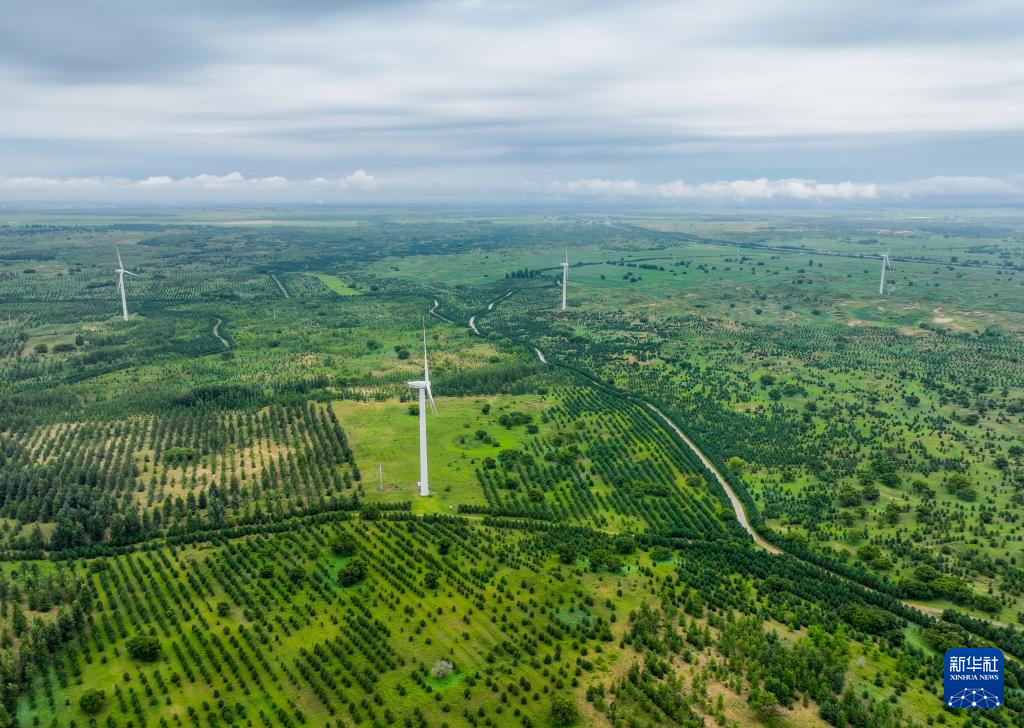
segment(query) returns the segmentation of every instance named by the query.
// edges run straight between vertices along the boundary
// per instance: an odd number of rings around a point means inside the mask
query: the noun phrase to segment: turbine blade
[[[436,407],[434,399],[432,393],[432,389],[429,380],[426,383],[426,392],[428,397],[432,412],[436,415]]]
[[[428,360],[426,343],[425,332],[425,326],[423,332],[423,339],[424,361],[424,380],[429,382],[429,375]]]
[[[119,268],[123,268],[123,263],[120,255],[119,248],[118,246],[114,246],[117,254]]]
[[[125,270],[123,270],[123,273],[131,276],[138,277],[138,274]]]

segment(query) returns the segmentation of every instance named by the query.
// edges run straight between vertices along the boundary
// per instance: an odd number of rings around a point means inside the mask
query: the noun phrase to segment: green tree
[[[101,711],[104,705],[106,698],[105,692],[101,689],[87,689],[81,696],[79,700],[79,706],[83,712],[89,715],[96,715]]]
[[[146,662],[152,662],[158,659],[160,655],[160,645],[159,641],[156,637],[147,635],[135,635],[126,642],[126,647],[130,656],[134,659]]]
[[[578,709],[574,701],[569,697],[562,695],[554,695],[551,700],[551,707],[550,711],[553,725],[557,728],[566,727],[574,725],[578,722],[580,717]]]
[[[343,567],[339,573],[339,581],[344,586],[350,586],[355,584],[364,578],[367,572],[366,564],[359,558],[354,558]]]
[[[353,535],[347,532],[343,532],[334,538],[331,542],[331,549],[336,555],[343,556],[351,556],[355,554],[358,547],[358,543]]]

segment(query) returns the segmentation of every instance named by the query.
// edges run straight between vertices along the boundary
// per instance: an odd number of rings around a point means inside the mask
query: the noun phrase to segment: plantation
[[[13,213],[0,238],[0,459],[0,725],[130,728],[177,726],[834,726],[1021,725],[1024,581],[1020,512],[1024,497],[1024,221],[892,217],[624,215],[615,220],[533,214],[435,218],[417,213],[291,211],[262,226],[219,212],[170,213],[158,222],[119,213]],[[1007,657],[1007,703],[998,713],[947,709],[941,701],[942,656],[947,646],[997,645]],[[437,412],[427,412],[431,496],[418,496],[417,403],[409,382],[421,378],[425,334]],[[130,321],[121,321],[111,269],[115,243],[135,277],[126,282]],[[564,241],[569,241],[569,309],[560,313],[558,280]],[[894,269],[886,296],[878,296],[878,253],[892,247]]]

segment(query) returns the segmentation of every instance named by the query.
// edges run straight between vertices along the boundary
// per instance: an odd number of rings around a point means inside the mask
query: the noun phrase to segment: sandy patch
[[[897,329],[900,334],[907,337],[916,337],[926,335],[930,333],[925,330],[917,327],[907,326],[902,326]]]
[[[938,324],[947,324],[953,321],[953,317],[943,316],[934,316],[932,322]]]

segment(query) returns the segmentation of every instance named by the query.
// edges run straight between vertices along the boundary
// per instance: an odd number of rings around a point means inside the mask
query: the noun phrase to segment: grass
[[[409,414],[410,402],[387,401],[375,402],[339,401],[332,405],[348,435],[363,479],[367,500],[371,502],[398,502],[411,500],[415,512],[430,513],[454,512],[460,504],[483,505],[487,503],[474,472],[485,457],[494,456],[503,448],[519,448],[526,440],[523,428],[508,430],[498,424],[497,419],[502,412],[513,409],[539,414],[549,406],[543,397],[472,397],[456,398],[436,396],[437,413],[428,412],[427,425],[432,498],[419,498],[416,484],[419,479],[418,448],[418,417]],[[497,444],[483,443],[474,436],[477,430],[486,430]],[[378,464],[383,466],[384,488],[379,487]],[[481,411],[487,403],[491,405],[490,415],[484,415]]]
[[[338,295],[343,297],[360,295],[360,291],[350,286],[335,275],[319,273],[314,274],[331,290]]]

